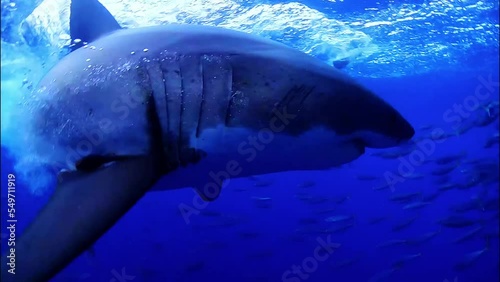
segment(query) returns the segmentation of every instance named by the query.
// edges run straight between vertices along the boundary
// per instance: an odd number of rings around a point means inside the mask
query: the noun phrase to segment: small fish
[[[298,188],[309,188],[314,186],[317,184],[313,181],[306,181],[297,185]]]
[[[339,233],[344,232],[353,227],[354,227],[354,223],[346,223],[348,224],[343,224],[339,226],[328,229],[329,232],[332,233]]]
[[[307,225],[318,224],[319,222],[320,221],[315,218],[300,218],[298,221],[299,224],[302,225]]]
[[[378,248],[384,248],[388,247],[399,246],[408,244],[408,240],[395,239],[393,240],[389,240],[381,243],[376,246]]]
[[[450,208],[451,211],[458,213],[462,213],[474,210],[478,210],[482,209],[482,206],[481,199],[476,196],[465,202],[456,205],[452,205]]]
[[[464,256],[459,262],[455,264],[454,268],[458,271],[462,271],[469,267],[473,264],[485,253],[489,250],[488,242],[486,247],[480,250],[469,253]]]
[[[336,268],[346,268],[353,265],[354,264],[360,260],[360,258],[358,257],[353,257],[355,258],[344,259],[337,262],[333,264],[333,267]]]
[[[391,187],[391,184],[387,183],[385,183],[380,185],[379,185],[372,188],[372,190],[377,191],[385,190]]]
[[[500,208],[500,199],[497,197],[489,199],[483,201],[481,205],[482,208],[480,209],[483,211],[498,211]]]
[[[438,169],[432,171],[431,174],[436,176],[440,176],[448,174],[454,170],[458,167],[458,164],[452,164],[454,165],[450,165],[442,167]]]
[[[468,154],[464,151],[458,154],[449,155],[438,158],[434,160],[435,163],[439,165],[446,165],[452,163],[458,163]]]
[[[474,128],[474,124],[472,123],[463,123],[459,128],[452,133],[450,133],[454,136],[459,137],[466,133],[473,128]]]
[[[391,201],[402,202],[407,202],[413,200],[421,195],[421,192],[409,192],[405,193],[393,194],[390,198]]]
[[[485,148],[492,148],[495,144],[499,144],[499,132],[497,132],[494,134],[486,140],[484,147]]]
[[[261,180],[256,176],[252,175],[253,176],[249,176],[246,178],[252,181],[255,181],[256,182]]]
[[[446,183],[448,184],[443,184],[437,187],[441,191],[445,191],[454,189],[458,188],[459,185],[454,183]]]
[[[371,277],[369,281],[367,282],[378,282],[387,281],[387,279],[398,269],[396,268],[392,268],[380,272]]]
[[[403,156],[410,154],[413,150],[414,149],[404,149],[400,148],[402,149],[397,150],[399,149],[388,150],[376,152],[371,154],[371,156],[378,157],[384,159],[396,159]]]
[[[442,185],[448,183],[450,180],[450,176],[448,175],[444,175],[442,176],[438,176],[434,181],[434,183],[438,185]]]
[[[474,121],[474,125],[478,127],[484,127],[491,124],[492,123],[498,118],[499,114],[498,105],[498,101],[493,101],[495,102],[488,103],[487,105],[483,106],[484,111],[479,111],[477,116],[476,116]]]
[[[381,222],[385,220],[387,218],[384,216],[380,216],[378,217],[374,217],[368,220],[368,223],[371,224],[376,224]]]
[[[263,201],[265,202],[270,201],[273,199],[269,197],[252,197],[252,199],[254,199],[256,201]]]
[[[332,198],[332,200],[335,204],[339,205],[342,204],[351,198],[349,195],[343,195],[341,196],[336,196]]]
[[[433,128],[433,125],[422,125],[424,126],[420,126],[419,129],[423,131],[424,130],[428,130]]]
[[[500,229],[498,225],[497,225],[493,228],[489,228],[483,232],[482,237],[487,240],[487,242],[492,239],[496,241],[500,238]]]
[[[239,187],[235,187],[237,188],[233,188],[232,191],[237,192],[245,192],[249,190],[247,188]]]
[[[379,177],[371,175],[357,175],[356,179],[363,181],[371,181],[379,179]]]
[[[417,245],[425,243],[431,240],[432,239],[441,232],[441,229],[439,229],[439,230],[431,232],[428,232],[416,238],[408,240],[408,244],[413,245]]]
[[[267,181],[261,180],[262,181],[255,182],[254,185],[256,187],[267,187],[272,185],[273,183],[271,181]]]
[[[418,201],[420,202],[415,202],[408,204],[407,204],[402,208],[405,210],[419,209],[425,207],[430,204],[430,202],[426,202]]]
[[[480,177],[475,176],[471,176],[473,177],[470,177],[463,183],[457,186],[457,188],[463,190],[472,188],[480,184],[481,182],[481,181]]]
[[[252,197],[256,206],[256,207],[261,208],[271,208],[272,206],[272,198],[266,197]]]
[[[413,217],[404,220],[396,224],[392,227],[392,231],[394,231],[394,232],[403,230],[409,227],[417,218],[418,217]]]
[[[438,191],[436,191],[436,192],[424,195],[423,194],[422,201],[425,202],[431,202],[441,195],[442,194]]]
[[[499,181],[500,174],[498,173],[499,169],[499,163],[497,158],[490,158],[492,159],[487,159],[481,162],[473,164],[471,168],[467,171],[470,182],[472,178],[473,184],[477,185],[479,184],[486,185],[498,183]]]
[[[464,234],[453,241],[455,243],[461,243],[468,240],[473,238],[477,235],[478,235],[481,230],[483,230],[483,226],[478,226]]]
[[[207,209],[200,211],[200,215],[210,217],[219,217],[223,215],[223,214],[217,211],[205,210]]]
[[[477,220],[474,220],[470,218],[465,217],[456,215],[453,215],[446,218],[442,219],[437,222],[443,226],[450,228],[462,228],[470,226],[477,224]]]
[[[318,210],[314,213],[319,215],[321,214],[325,214],[333,212],[337,210],[338,209],[334,207],[332,208],[327,208],[319,210]]]
[[[327,235],[332,233],[330,229],[322,227],[314,226],[313,226],[310,225],[303,228],[296,229],[294,232],[297,234],[302,235]]]
[[[447,133],[436,135],[431,135],[427,138],[429,138],[434,141],[444,141],[451,137],[459,136],[458,135],[458,134],[454,132],[447,132]]]
[[[414,174],[405,175],[404,178],[408,180],[416,180],[423,179],[425,176],[422,174],[412,173]]]
[[[198,228],[204,229],[221,228],[228,228],[236,226],[243,223],[245,221],[242,219],[237,217],[229,216],[222,216],[224,217],[219,217],[215,218],[216,220],[207,224],[199,226]]]
[[[336,216],[332,216],[325,219],[326,222],[342,222],[347,221],[355,218],[354,217],[353,215],[338,215]]]
[[[411,261],[421,256],[422,254],[420,253],[415,254],[407,255],[403,256],[392,263],[392,266],[396,268],[400,268],[404,266],[407,262]]]
[[[310,205],[316,205],[326,203],[330,200],[326,197],[322,196],[315,196],[307,199],[306,202]]]
[[[243,239],[254,239],[258,237],[259,237],[260,234],[258,232],[248,231],[243,231],[238,233],[239,237]]]

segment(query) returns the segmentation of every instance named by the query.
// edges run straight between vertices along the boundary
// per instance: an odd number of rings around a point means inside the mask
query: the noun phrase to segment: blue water
[[[369,150],[359,159],[341,167],[325,171],[281,173],[231,180],[219,199],[185,221],[178,209],[181,203],[192,204],[195,193],[190,189],[149,193],[87,252],[83,254],[52,281],[292,281],[387,281],[486,282],[499,280],[498,205],[485,209],[479,207],[460,213],[453,211],[456,206],[473,199],[498,201],[498,141],[488,149],[485,145],[499,129],[498,110],[499,72],[498,57],[498,1],[390,1],[384,5],[373,1],[285,1],[232,1],[226,5],[216,1],[191,1],[165,13],[165,18],[156,18],[153,24],[175,22],[213,24],[251,32],[283,42],[328,62],[348,57],[352,60],[344,71],[387,101],[405,116],[415,128],[417,144],[431,144],[428,151],[417,146],[399,159],[383,159],[374,155],[381,150]],[[8,113],[15,111],[17,98],[41,77],[63,52],[53,34],[18,27],[41,1],[18,2],[14,9],[7,0],[2,2],[2,189],[9,174],[16,174],[18,180],[16,189],[18,228],[19,235],[48,199],[52,188],[36,191],[23,182],[17,159],[23,150],[15,145],[17,136],[8,135],[17,123]],[[491,164],[497,170],[490,170],[489,183],[481,174],[477,183],[468,188],[440,191],[435,171],[442,167],[434,162],[442,156],[463,154],[446,182],[464,185],[477,175],[471,162],[477,160]],[[484,107],[469,106],[475,101],[485,104],[496,101],[496,119],[487,126],[473,126],[463,134],[456,130],[453,111],[455,105],[464,105],[467,116],[459,125],[473,124],[484,116]],[[423,156],[423,162],[409,165],[413,178],[396,183],[393,188],[377,191],[373,188],[385,183],[388,171],[396,173],[402,164],[410,162],[417,155]],[[391,196],[420,191],[419,200],[437,193],[427,206],[420,209],[403,209],[404,203],[392,201]],[[469,217],[478,222],[472,226],[457,229],[443,226],[437,221],[453,214]],[[138,27],[148,21],[148,12],[159,17],[150,1],[127,24]],[[403,244],[384,248],[377,245],[390,240],[414,241],[430,232],[438,232],[433,238],[420,244]],[[462,271],[454,267],[468,254],[487,247],[486,251]],[[320,240],[336,244],[332,253],[322,253],[324,260],[313,259]],[[460,244],[452,241],[478,226],[484,226],[478,234]],[[443,140],[431,141],[429,133],[433,128],[454,134]],[[353,216],[347,223],[329,223],[324,219],[337,215]],[[408,254],[416,256],[396,269],[392,263]],[[2,190],[2,226],[5,222],[6,189]],[[400,231],[393,227],[403,221],[415,220]],[[479,98],[476,89],[491,80],[491,87],[484,87]],[[303,274],[285,274],[300,265]],[[207,9],[212,5],[211,14],[197,13],[197,9]],[[2,247],[5,247],[6,230],[2,227]],[[332,230],[346,224],[350,225],[343,231]],[[125,1],[134,9],[136,1]]]

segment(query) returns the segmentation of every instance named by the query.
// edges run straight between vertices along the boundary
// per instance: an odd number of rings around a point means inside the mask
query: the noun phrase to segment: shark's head
[[[384,148],[396,146],[412,138],[415,132],[411,124],[393,107],[370,91],[355,83],[338,83],[335,85],[337,93],[347,93],[344,95],[338,95],[339,99],[333,97],[329,105],[338,104],[343,106],[335,108],[335,113],[329,114],[327,124],[337,129],[338,132],[349,132],[353,135],[359,137],[364,143],[365,147],[376,148]]]

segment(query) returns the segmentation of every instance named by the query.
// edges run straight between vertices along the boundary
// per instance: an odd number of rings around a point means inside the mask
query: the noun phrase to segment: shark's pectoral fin
[[[75,258],[87,249],[125,214],[147,191],[156,182],[157,177],[152,156],[141,156],[115,162],[92,172],[81,172],[65,173],[61,175],[62,180],[49,201],[32,224],[25,231],[16,244],[16,275],[2,272],[2,281],[45,281],[51,278]],[[1,263],[6,266],[6,261]]]
[[[157,181],[160,177],[168,172],[165,167],[165,155],[159,120],[152,94],[146,99],[147,106],[146,117],[149,122],[149,134],[150,140],[149,151],[143,155],[130,157],[124,156],[89,156],[76,163],[77,171],[60,173],[58,186],[48,202],[28,228],[23,233],[16,243],[15,275],[8,272],[6,254],[2,256],[2,281],[48,281],[78,256],[86,250],[120,219]]]

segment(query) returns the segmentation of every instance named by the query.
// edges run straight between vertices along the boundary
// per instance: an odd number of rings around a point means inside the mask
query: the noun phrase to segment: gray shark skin
[[[30,149],[38,158],[47,160],[47,165],[72,171],[65,174],[48,204],[19,240],[17,248],[16,276],[5,272],[6,261],[2,259],[2,281],[46,281],[55,275],[108,230],[163,176],[166,184],[156,189],[195,188],[201,198],[210,202],[219,196],[221,185],[229,180],[229,170],[232,178],[283,171],[325,169],[352,161],[362,155],[366,147],[383,148],[395,146],[410,139],[414,133],[412,126],[391,106],[331,66],[285,45],[250,34],[210,26],[172,25],[120,30],[109,18],[114,27],[105,28],[98,39],[70,53],[45,75],[30,102],[32,129],[27,133],[32,145]],[[218,178],[216,190],[205,185],[214,179]],[[84,0],[74,0],[82,10]]]
[[[58,144],[48,157],[54,162],[68,164],[68,170],[79,158],[89,155],[142,155],[147,148],[147,122],[144,117],[143,97],[151,91],[155,99],[172,167],[186,167],[190,170],[172,172],[181,175],[206,175],[211,170],[223,170],[228,160],[253,160],[239,176],[294,170],[323,169],[352,161],[363,153],[365,147],[384,148],[397,145],[413,136],[413,129],[400,114],[385,102],[330,66],[305,54],[281,44],[252,35],[214,27],[186,25],[170,25],[144,28],[119,30],[75,51],[60,61],[41,83],[36,99],[44,105],[35,115],[35,122],[46,121],[36,143],[49,145]],[[251,145],[241,144],[265,129],[273,131],[272,141],[265,145],[265,157],[253,158],[256,154]],[[173,177],[166,189],[205,184],[205,179],[189,177]],[[88,139],[107,140],[79,150],[78,143]],[[203,155],[209,156],[198,164]],[[46,150],[41,150],[37,153],[43,155]],[[191,182],[202,179],[200,184]]]

